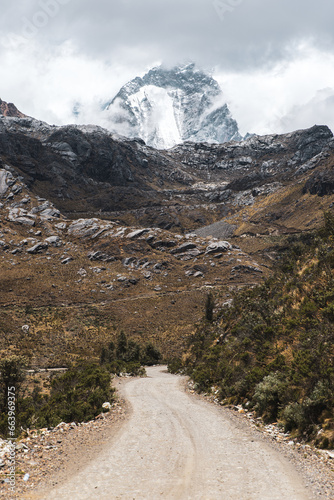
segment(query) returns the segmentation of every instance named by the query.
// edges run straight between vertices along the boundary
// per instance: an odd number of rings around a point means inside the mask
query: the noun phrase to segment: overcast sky
[[[161,63],[172,65],[193,61],[200,67],[208,71],[219,81],[233,115],[238,121],[241,132],[267,133],[284,132],[317,124],[328,124],[334,131],[334,0],[74,0],[4,0],[1,4],[0,33],[0,58],[1,64],[0,97],[6,101],[14,102],[22,112],[51,123],[62,124],[73,122],[72,108],[78,102],[84,103],[85,115],[80,119],[92,123],[100,123],[98,105],[111,99],[123,84],[136,76],[142,76],[148,69]]]

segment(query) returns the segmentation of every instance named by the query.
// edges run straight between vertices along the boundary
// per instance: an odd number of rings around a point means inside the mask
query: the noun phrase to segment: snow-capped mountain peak
[[[114,131],[129,137],[140,137],[150,146],[160,149],[167,149],[186,141],[217,143],[241,139],[236,121],[232,117],[223,97],[223,93],[218,84],[212,77],[195,68],[194,63],[186,66],[167,69],[161,67],[153,68],[143,78],[138,77],[123,86],[113,100],[106,105],[105,112],[108,116],[109,128]]]

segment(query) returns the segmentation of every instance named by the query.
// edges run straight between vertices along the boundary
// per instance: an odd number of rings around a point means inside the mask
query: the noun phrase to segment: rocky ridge
[[[325,125],[284,135],[254,136],[242,142],[231,142],[223,144],[186,143],[167,151],[158,151],[145,145],[142,140],[125,140],[99,127],[70,126],[55,127],[30,118],[2,118],[0,120],[0,167],[7,165],[21,175],[27,185],[36,195],[48,199],[63,213],[73,218],[99,216],[113,220],[121,220],[128,225],[156,226],[180,232],[188,232],[224,219],[225,223],[240,227],[240,220],[249,219],[249,208],[257,212],[266,200],[284,198],[291,187],[296,187],[296,180],[301,189],[295,194],[298,199],[310,195],[327,193],[321,204],[331,203],[331,170],[334,154],[332,133]],[[300,229],[288,221],[287,225],[279,223],[276,229],[282,232]],[[268,221],[262,216],[260,224],[268,227]]]
[[[0,99],[0,115],[6,116],[7,117],[11,117],[24,118],[25,116],[24,114],[19,111],[13,103],[8,103]]]

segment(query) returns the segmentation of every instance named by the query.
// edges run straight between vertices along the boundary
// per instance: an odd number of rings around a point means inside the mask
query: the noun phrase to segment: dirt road
[[[184,379],[166,373],[161,366],[147,369],[148,378],[130,380],[124,387],[124,394],[132,406],[131,416],[100,456],[67,482],[48,494],[48,499],[76,500],[85,499],[126,499],[147,500],[168,499],[281,500],[304,500],[310,498],[295,470],[288,461],[244,426],[236,426],[224,410],[185,393],[183,388]]]

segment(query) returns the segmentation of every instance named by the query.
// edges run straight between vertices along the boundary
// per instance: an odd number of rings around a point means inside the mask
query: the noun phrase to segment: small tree
[[[111,340],[107,348],[104,346],[102,347],[100,357],[100,363],[101,365],[113,362],[115,359],[115,344]]]
[[[117,341],[116,354],[116,358],[119,360],[125,360],[127,352],[128,346],[127,338],[124,332],[122,331],[121,331],[118,337]]]
[[[212,293],[210,293],[212,292],[208,293],[205,306],[205,317],[207,321],[211,322],[213,321],[213,317],[214,303],[214,299]]]
[[[162,358],[162,356],[160,352],[152,343],[148,343],[145,347],[143,356],[142,361],[142,363],[151,366],[159,363],[159,362]]]
[[[127,353],[126,360],[129,362],[134,362],[132,361],[138,362],[140,361],[140,357],[141,353],[140,347],[138,343],[132,340],[131,339],[128,343]]]

